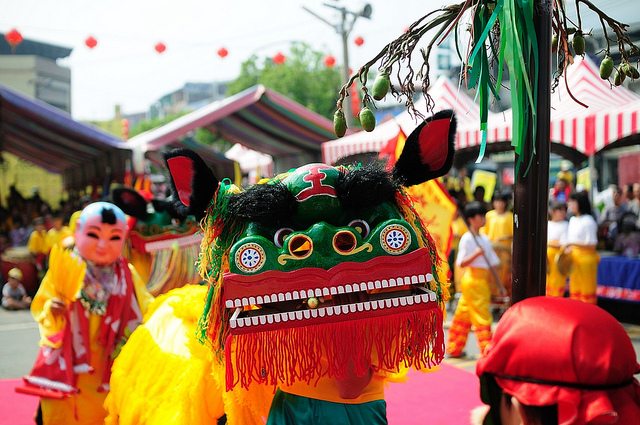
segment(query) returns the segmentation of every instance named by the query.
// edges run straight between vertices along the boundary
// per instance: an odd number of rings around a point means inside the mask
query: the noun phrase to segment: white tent
[[[639,128],[640,96],[622,86],[613,87],[610,81],[602,80],[599,75],[599,69],[587,55],[585,58],[576,58],[574,63],[567,68],[566,81],[562,78],[555,92],[551,94],[551,118],[550,137],[551,141],[574,149],[587,156],[592,155],[608,145],[622,138],[638,133]],[[512,111],[508,110],[503,114],[495,114],[489,118],[488,126],[487,143],[510,142],[512,138],[511,117]],[[456,149],[479,146],[483,137],[477,123],[459,125]],[[573,97],[589,107],[586,108],[575,101],[568,92],[567,85]]]

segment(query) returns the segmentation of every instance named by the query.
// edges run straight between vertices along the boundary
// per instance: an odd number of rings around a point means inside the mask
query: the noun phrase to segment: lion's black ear
[[[164,155],[165,162],[170,174],[171,185],[173,192],[174,204],[178,213],[183,216],[194,215],[198,221],[205,217],[206,211],[218,188],[219,182],[212,172],[201,158],[194,152],[185,148],[180,149],[176,149]]]
[[[412,186],[442,176],[448,172],[453,164],[454,152],[454,144],[456,132],[456,119],[453,110],[442,110],[426,120],[415,129],[407,139],[402,152],[396,163],[392,173],[394,180],[399,184],[405,186]]]
[[[148,216],[147,207],[147,202],[143,196],[133,189],[125,187],[119,187],[112,190],[112,202],[122,210],[126,214],[141,220],[145,220]]]

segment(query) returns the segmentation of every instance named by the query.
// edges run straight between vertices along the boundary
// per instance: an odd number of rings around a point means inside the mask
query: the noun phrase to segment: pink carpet
[[[390,384],[385,393],[387,404],[387,416],[389,425],[413,424],[446,425],[469,425],[471,410],[483,404],[479,397],[479,380],[473,372],[441,363],[440,369],[434,372],[426,373],[410,370],[408,381],[400,384]]]
[[[439,371],[428,373],[411,371],[407,382],[399,384],[390,384],[386,392],[388,420],[390,425],[408,424],[453,425],[468,425],[470,412],[474,408],[482,404],[479,398],[479,389],[478,380],[474,373],[448,365],[442,364]],[[15,393],[13,388],[22,382],[18,379],[0,380],[0,425],[32,425],[38,401],[38,397]]]
[[[14,389],[17,385],[22,385],[22,379],[9,379],[7,380],[0,380],[0,413],[0,425],[34,425],[33,418],[37,408],[39,397],[16,393]]]

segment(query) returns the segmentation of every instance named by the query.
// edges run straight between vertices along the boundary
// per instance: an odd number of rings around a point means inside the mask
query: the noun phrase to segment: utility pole
[[[343,79],[346,83],[350,76],[349,72],[348,37],[358,17],[370,18],[372,12],[372,8],[370,4],[366,4],[361,11],[357,12],[348,11],[345,7],[324,3],[323,5],[340,11],[341,17],[341,21],[335,25],[303,5],[303,9],[330,26],[341,36],[343,48],[343,68],[342,66]],[[345,102],[343,106],[347,127],[352,129],[354,118],[354,113],[351,108],[351,102]],[[348,22],[348,15],[352,15],[352,20]]]

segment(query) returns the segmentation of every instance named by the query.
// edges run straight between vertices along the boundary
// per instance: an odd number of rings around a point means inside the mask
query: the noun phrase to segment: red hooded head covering
[[[476,372],[478,376],[491,374],[504,392],[517,398],[521,403],[531,406],[558,405],[558,423],[575,425],[592,424],[627,424],[640,423],[640,386],[634,374],[640,373],[640,368],[633,345],[625,330],[615,318],[599,307],[570,299],[547,297],[534,297],[522,301],[509,308],[500,321],[486,355],[478,360]]]

